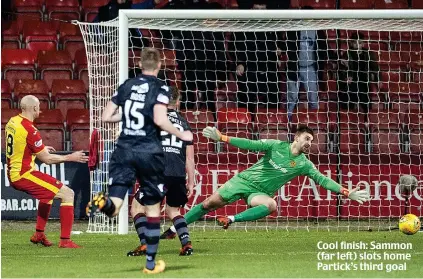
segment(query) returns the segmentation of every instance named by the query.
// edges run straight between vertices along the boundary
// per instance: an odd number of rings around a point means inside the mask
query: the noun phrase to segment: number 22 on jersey
[[[175,135],[171,135],[167,132],[165,131],[161,131],[161,136],[164,137],[165,137],[162,142],[162,145],[165,146],[170,146],[178,148],[182,148],[183,142],[182,140],[178,139]],[[180,130],[182,132],[184,132],[184,130],[182,126],[176,123],[173,123],[173,126]]]

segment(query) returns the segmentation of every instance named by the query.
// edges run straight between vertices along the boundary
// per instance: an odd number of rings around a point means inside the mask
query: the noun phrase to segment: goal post
[[[196,195],[186,208],[203,200],[233,175],[255,163],[261,155],[216,144],[201,138],[201,129],[208,125],[215,125],[230,135],[255,139],[274,138],[290,140],[298,122],[310,123],[316,131],[316,147],[311,150],[310,158],[320,171],[349,188],[359,186],[368,188],[373,199],[369,204],[359,206],[316,186],[313,181],[301,177],[286,185],[275,197],[278,205],[278,210],[265,220],[235,226],[240,228],[265,229],[341,229],[352,230],[369,229],[378,230],[395,228],[399,215],[403,213],[405,202],[396,185],[401,174],[412,174],[423,182],[423,118],[420,123],[415,118],[423,115],[422,103],[423,81],[421,54],[423,37],[423,10],[120,10],[118,19],[109,22],[95,23],[78,22],[84,38],[88,62],[91,128],[101,131],[101,146],[111,153],[120,126],[101,123],[101,112],[117,87],[133,74],[139,72],[136,61],[143,46],[157,47],[163,55],[162,74],[158,76],[169,85],[176,85],[185,97],[183,114],[188,118],[196,135]],[[253,81],[258,89],[255,99],[241,100],[238,94],[242,86],[250,82],[246,73],[247,80],[241,80],[234,67],[228,66],[224,71],[225,81],[217,72],[223,69],[214,69],[210,76],[205,73],[190,75],[187,63],[191,61],[184,51],[194,51],[198,38],[193,32],[201,33],[203,42],[212,41],[213,49],[202,49],[214,53],[216,58],[235,66],[238,53],[243,50],[231,49],[231,45],[237,46],[233,33],[254,33],[255,42],[282,52],[275,61],[267,56],[267,66],[274,62],[276,70],[267,69],[266,76],[275,71],[276,80],[267,81],[276,83],[278,97],[275,103],[261,92],[258,79]],[[287,45],[288,36],[278,37],[277,44],[271,45],[270,33],[309,30],[324,31],[327,51],[336,54],[328,64],[338,65],[336,69],[318,69],[318,109],[310,108],[310,100],[304,88],[299,93],[298,103],[291,120],[287,118],[287,108],[289,84],[287,61],[290,49],[279,49],[281,43]],[[348,55],[351,32],[365,32],[366,47],[374,54],[377,69],[373,74],[379,78],[366,81],[372,106],[368,113],[359,107],[341,109],[337,97],[340,90],[340,80],[347,69],[341,73],[343,55]],[[90,220],[88,231],[128,234],[128,204],[126,200],[119,216],[110,220],[104,216]],[[92,176],[92,195],[101,190],[107,192],[109,156],[102,156],[102,162]],[[408,208],[417,216],[422,216],[423,190],[421,185],[410,196]],[[215,220],[216,215],[235,214],[246,209],[246,205],[241,202],[206,216],[206,220]],[[217,227],[215,222],[203,221],[195,223],[194,228]],[[212,89],[200,90],[210,81],[214,84]],[[209,100],[218,112],[210,111]],[[209,99],[209,91],[213,92],[213,100]],[[217,48],[218,43],[223,46],[223,50]],[[255,49],[258,58],[261,50]],[[254,105],[254,113],[248,110]],[[194,59],[197,64],[202,58]],[[317,63],[321,57],[314,57]]]

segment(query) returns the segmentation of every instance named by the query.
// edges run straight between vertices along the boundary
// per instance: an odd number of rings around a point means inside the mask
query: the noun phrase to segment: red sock
[[[73,204],[69,203],[62,203],[60,207],[60,214],[61,230],[61,234],[60,238],[63,239],[70,239],[70,236],[73,224],[74,218],[74,208]]]
[[[49,203],[40,202],[38,208],[37,216],[36,231],[39,232],[44,232],[46,224],[48,220],[50,213],[50,212],[52,205],[53,204]]]

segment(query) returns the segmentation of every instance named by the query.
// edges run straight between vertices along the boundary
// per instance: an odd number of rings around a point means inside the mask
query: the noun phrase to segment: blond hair
[[[153,71],[158,69],[161,58],[160,59],[160,54],[158,50],[154,48],[147,47],[142,50],[141,55],[141,59],[140,61],[142,70]]]

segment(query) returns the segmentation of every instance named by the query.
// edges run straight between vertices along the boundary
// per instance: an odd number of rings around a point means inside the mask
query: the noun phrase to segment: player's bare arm
[[[195,169],[194,152],[194,146],[189,144],[186,148],[186,172],[188,177],[187,182],[187,195],[189,199],[192,195],[193,193],[194,183]]]
[[[67,155],[61,155],[53,154],[49,153],[49,152],[48,148],[44,148],[41,152],[37,153],[36,156],[39,160],[46,164],[55,164],[65,162],[73,162],[84,163],[88,161],[88,158],[83,151],[77,151]]]
[[[173,125],[169,120],[167,114],[167,106],[162,104],[156,104],[154,107],[154,123],[158,126],[163,130],[178,137],[179,138],[185,141],[191,141],[193,140],[193,136],[191,132],[190,131],[186,131],[182,132],[180,131],[175,127]]]
[[[122,118],[122,114],[118,112],[118,105],[111,101],[109,101],[102,115],[102,121],[106,123],[113,123],[120,122]]]

